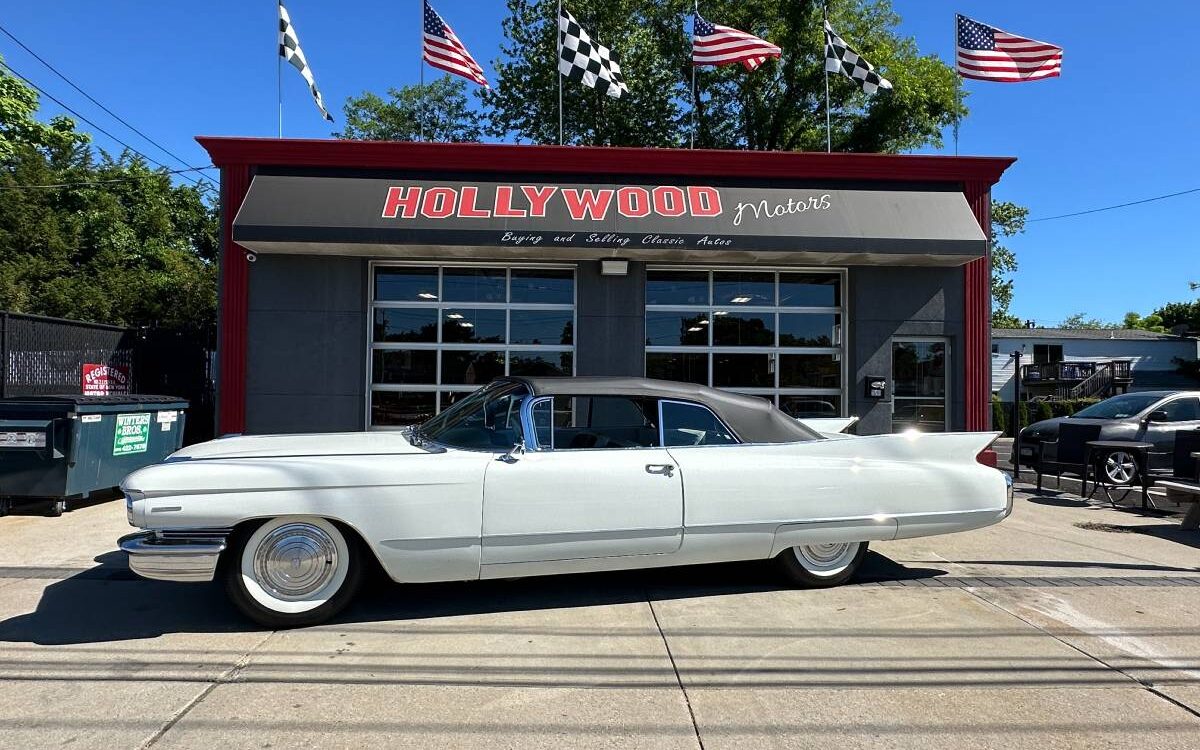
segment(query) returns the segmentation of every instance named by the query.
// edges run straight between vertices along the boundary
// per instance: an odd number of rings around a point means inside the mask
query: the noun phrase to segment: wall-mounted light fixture
[[[601,275],[608,276],[624,276],[628,274],[628,269],[629,261],[624,259],[603,259],[601,262]]]

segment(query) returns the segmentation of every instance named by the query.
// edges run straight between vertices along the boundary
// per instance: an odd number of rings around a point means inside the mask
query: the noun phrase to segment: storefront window
[[[371,373],[370,424],[376,427],[400,426],[422,422],[499,376],[507,374],[538,376],[572,375],[574,371],[575,275],[573,268],[463,265],[425,266],[396,263],[373,263],[370,369]]]
[[[650,267],[646,276],[646,373],[648,377],[706,384],[766,398],[795,416],[841,416],[845,381],[841,299],[844,274],[835,271],[686,269]]]

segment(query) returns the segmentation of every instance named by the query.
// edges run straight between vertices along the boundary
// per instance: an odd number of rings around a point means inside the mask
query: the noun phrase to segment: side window
[[[1167,422],[1174,422],[1193,421],[1200,420],[1200,399],[1192,398],[1180,398],[1165,404],[1161,409],[1167,413]]]
[[[640,397],[610,396],[564,396],[554,396],[552,413],[547,402],[533,411],[539,446],[545,448],[552,445],[555,450],[603,449],[654,447],[658,445],[658,433],[654,400]],[[552,432],[552,442],[545,439],[544,433]]]
[[[738,443],[733,433],[707,408],[699,405],[667,401],[662,401],[661,406],[664,442],[667,447],[680,446],[719,445]]]

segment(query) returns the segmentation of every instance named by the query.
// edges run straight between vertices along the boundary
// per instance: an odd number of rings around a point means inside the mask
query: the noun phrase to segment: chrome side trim
[[[213,580],[220,554],[226,547],[227,529],[198,529],[193,531],[183,530],[174,530],[166,532],[143,531],[123,536],[118,543],[119,547],[128,554],[129,568],[135,573],[147,579],[184,582],[205,582]]]

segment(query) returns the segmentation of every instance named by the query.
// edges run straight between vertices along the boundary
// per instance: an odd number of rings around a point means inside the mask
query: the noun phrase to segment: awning
[[[373,257],[414,257],[433,254],[449,257],[579,259],[618,257],[689,261],[756,260],[835,264],[959,265],[986,255],[986,239],[961,192],[954,190],[764,187],[676,184],[567,183],[524,180],[505,182],[422,179],[257,175],[234,221],[233,241],[256,253],[334,254]]]

